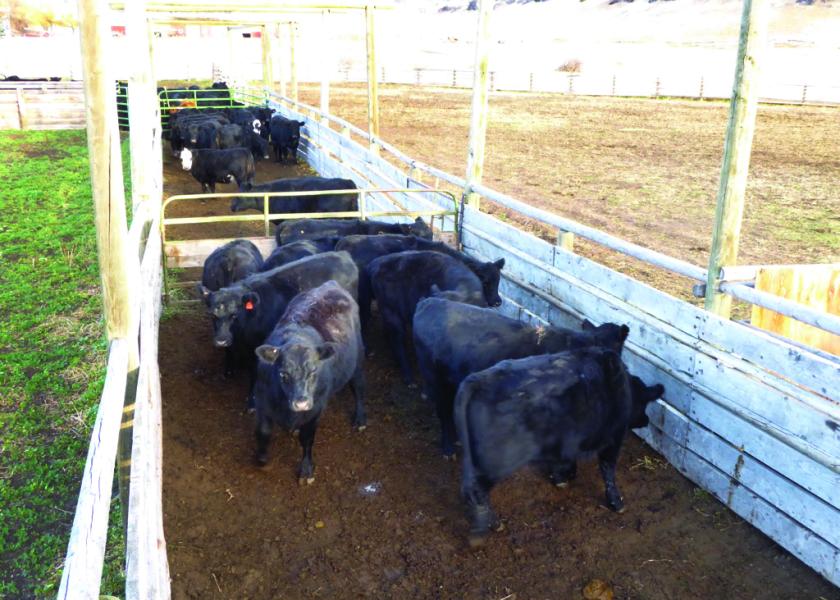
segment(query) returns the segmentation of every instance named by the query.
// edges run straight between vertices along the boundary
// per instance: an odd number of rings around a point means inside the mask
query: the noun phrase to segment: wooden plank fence
[[[84,91],[80,82],[22,82],[8,83],[0,82],[0,129],[80,129],[85,127],[85,110]]]
[[[833,583],[840,583],[840,360],[740,323],[721,318],[563,248],[547,242],[471,207],[463,208],[462,237],[465,252],[485,260],[506,258],[500,290],[505,314],[529,321],[571,327],[585,317],[597,323],[609,321],[628,324],[631,329],[624,356],[629,368],[648,382],[658,381],[666,386],[666,397],[650,408],[651,425],[636,432],[688,477]],[[300,152],[321,175],[360,177],[372,185],[411,185],[419,187],[418,174],[463,188],[465,181],[412,160],[374,137],[318,110],[275,97],[270,104],[287,117],[305,121]],[[648,250],[533,208],[483,186],[474,187],[480,195],[506,207],[698,281],[705,280],[705,269]],[[436,201],[403,193],[396,198],[380,198],[383,206],[418,209]],[[387,152],[387,159],[350,138],[351,133]],[[766,299],[757,294],[756,303]]]

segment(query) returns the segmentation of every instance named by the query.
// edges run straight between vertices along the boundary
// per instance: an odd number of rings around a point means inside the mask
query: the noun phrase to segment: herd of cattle
[[[479,543],[500,524],[488,503],[491,486],[529,463],[543,467],[554,484],[563,487],[576,475],[576,460],[595,453],[606,488],[606,505],[618,512],[624,507],[615,479],[616,460],[628,429],[647,426],[646,406],[664,393],[663,385],[648,386],[628,372],[620,356],[629,332],[627,326],[608,323],[597,327],[585,321],[581,332],[555,327],[533,327],[498,313],[498,287],[504,260],[481,262],[432,238],[432,232],[421,218],[408,225],[349,219],[308,219],[280,222],[276,229],[277,248],[266,260],[249,240],[236,240],[216,249],[206,260],[199,290],[213,321],[215,347],[225,348],[225,376],[244,366],[250,375],[248,407],[256,412],[256,463],[264,466],[274,424],[298,431],[303,457],[298,470],[300,483],[314,482],[312,451],[317,425],[330,398],[348,384],[356,402],[353,425],[360,430],[366,428],[364,365],[372,302],[376,302],[387,340],[406,384],[414,382],[409,348],[414,348],[422,382],[422,396],[435,405],[442,429],[441,441],[444,457],[453,458],[459,441],[463,463],[461,491],[470,522],[470,543]],[[258,208],[238,205],[236,197],[233,209]]]

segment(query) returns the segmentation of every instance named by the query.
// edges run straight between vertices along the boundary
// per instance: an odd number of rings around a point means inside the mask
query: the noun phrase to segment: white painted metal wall
[[[574,327],[584,317],[598,323],[609,321],[628,324],[631,329],[624,356],[630,369],[649,383],[658,381],[666,386],[665,398],[650,407],[651,425],[636,432],[685,475],[833,583],[840,586],[840,360],[796,346],[749,326],[721,318],[592,261],[551,244],[468,206],[463,214],[463,242],[466,253],[485,259],[506,258],[501,287],[504,313],[528,321]],[[366,137],[365,133],[333,117],[334,130],[319,122],[325,116],[299,106],[300,113],[274,102],[280,113],[306,122],[301,152],[313,168],[323,175],[351,177],[359,183],[386,187],[423,186],[407,174],[410,167],[457,185],[459,179],[416,162],[395,151],[387,161],[347,136]],[[377,198],[378,208],[429,208],[427,200],[404,193],[396,198]],[[485,189],[483,194],[504,205],[507,197]]]

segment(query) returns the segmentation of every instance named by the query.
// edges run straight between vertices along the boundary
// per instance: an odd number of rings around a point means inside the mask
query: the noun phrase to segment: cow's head
[[[475,263],[470,266],[471,269],[476,275],[480,279],[485,299],[488,306],[497,307],[503,303],[498,293],[498,289],[500,280],[500,272],[505,263],[505,259],[503,258],[494,262],[480,263]]]
[[[315,396],[319,371],[323,362],[331,359],[335,355],[336,346],[332,343],[314,345],[303,340],[296,340],[278,347],[266,344],[257,348],[256,353],[262,364],[271,369],[273,383],[283,392],[279,396],[287,400],[289,409],[293,412],[312,411],[315,407]]]
[[[430,228],[421,217],[417,217],[414,222],[408,225],[401,225],[400,228],[402,234],[409,235],[413,235],[420,238],[431,240],[433,236],[432,230]]]
[[[232,198],[231,203],[231,211],[235,212],[239,212],[251,209],[261,210],[263,201],[261,198],[247,197],[241,197],[237,196]],[[252,184],[245,182],[239,186],[239,192],[250,192],[253,188]]]
[[[612,323],[607,323],[597,326],[585,319],[582,323],[581,327],[589,338],[591,345],[600,346],[607,348],[616,352],[621,353],[625,341],[629,334],[629,328],[625,325],[620,325]]]
[[[260,134],[262,125],[260,120],[258,119],[253,119],[252,124],[251,122],[253,132],[258,135]]]
[[[205,302],[208,307],[208,311],[213,321],[214,333],[214,345],[218,347],[230,347],[233,343],[233,327],[236,320],[252,318],[258,314],[260,305],[260,297],[258,293],[241,286],[234,286],[209,293]]]
[[[192,168],[193,160],[193,155],[192,151],[188,148],[181,149],[180,156],[181,164],[183,170],[188,171]]]
[[[665,390],[663,385],[659,384],[648,386],[638,377],[631,375],[630,380],[632,403],[629,423],[629,427],[634,429],[644,427],[649,424],[649,419],[646,413],[646,406],[664,395]]]

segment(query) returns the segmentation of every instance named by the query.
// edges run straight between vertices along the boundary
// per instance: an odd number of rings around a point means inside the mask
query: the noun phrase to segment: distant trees
[[[0,20],[3,24],[3,34],[8,35],[22,34],[39,27],[46,32],[55,27],[68,27],[73,28],[77,26],[77,17],[69,11],[66,4],[49,0],[0,0]],[[5,31],[8,27],[9,31]]]

